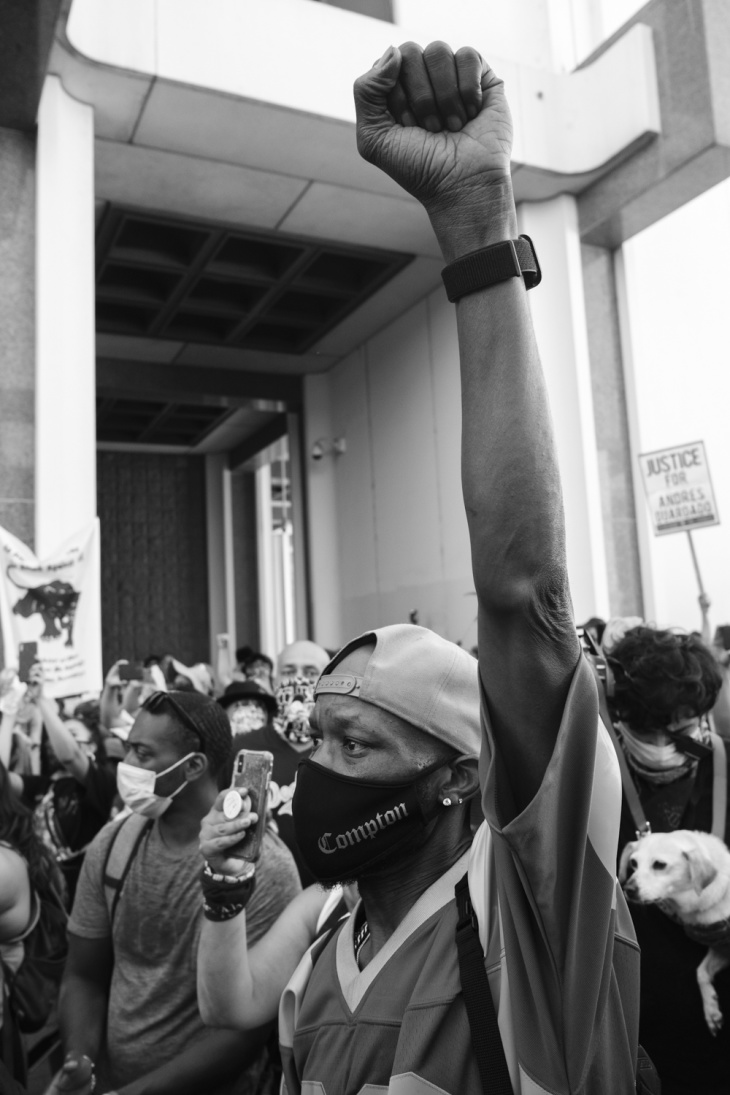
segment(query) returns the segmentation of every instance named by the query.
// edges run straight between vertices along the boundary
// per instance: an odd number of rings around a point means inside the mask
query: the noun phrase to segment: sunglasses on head
[[[165,708],[172,709],[183,724],[196,738],[201,752],[203,752],[201,739],[199,730],[189,715],[170,693],[163,691],[156,691],[149,696],[142,706],[146,710],[153,714],[164,713]]]

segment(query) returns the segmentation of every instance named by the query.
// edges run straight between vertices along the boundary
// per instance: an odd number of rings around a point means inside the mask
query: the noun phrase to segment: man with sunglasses
[[[243,1035],[204,1027],[197,1008],[195,963],[202,912],[199,897],[200,860],[197,841],[201,820],[230,776],[232,741],[228,716],[213,699],[194,693],[156,693],[146,700],[127,738],[125,759],[118,767],[118,790],[132,813],[107,825],[88,849],[69,925],[70,950],[61,994],[60,1023],[67,1060],[52,1089],[85,1094],[93,1090],[129,1095],[241,1094],[265,1066],[268,1027]],[[267,831],[257,869],[257,888],[249,908],[254,920],[253,936],[264,933],[300,889],[293,858],[278,838]],[[123,827],[132,825],[139,833],[116,906],[109,899],[110,850]]]

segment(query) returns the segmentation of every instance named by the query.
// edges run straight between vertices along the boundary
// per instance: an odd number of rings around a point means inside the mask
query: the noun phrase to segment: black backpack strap
[[[113,927],[116,911],[127,876],[142,841],[151,828],[153,821],[133,812],[120,823],[113,836],[106,854],[102,874],[102,879],[110,923]]]
[[[469,1021],[472,1046],[476,1059],[484,1095],[514,1095],[498,1023],[497,1017],[484,963],[484,955],[479,937],[477,920],[471,902],[468,886],[468,872],[454,886],[458,915],[456,937],[462,993]]]

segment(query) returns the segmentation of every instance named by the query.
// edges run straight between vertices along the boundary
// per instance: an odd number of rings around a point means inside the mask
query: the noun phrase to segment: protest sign
[[[95,521],[72,537],[48,557],[40,562],[30,548],[0,526],[0,620],[6,664],[18,666],[20,644],[37,643],[37,659],[43,666],[47,695],[57,698],[100,690],[102,686],[99,523]]]
[[[639,455],[639,461],[655,534],[660,535],[691,530],[720,523],[703,442],[700,441]]]

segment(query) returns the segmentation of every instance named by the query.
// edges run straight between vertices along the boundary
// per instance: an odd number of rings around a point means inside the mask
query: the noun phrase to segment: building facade
[[[218,633],[273,653],[288,637],[307,635],[329,648],[370,627],[412,618],[469,647],[476,639],[470,557],[459,483],[460,409],[455,319],[441,287],[439,252],[422,208],[356,154],[351,84],[392,42],[438,38],[479,47],[506,83],[515,123],[514,180],[521,229],[534,238],[546,278],[530,300],[551,395],[565,494],[569,562],[576,616],[652,613],[652,577],[634,476],[636,432],[622,244],[730,174],[730,100],[723,69],[730,50],[730,20],[724,0],[651,0],[606,38],[599,0],[387,0],[246,0],[35,0],[34,4],[0,3],[7,60],[0,113],[0,314],[5,335],[0,353],[0,523],[44,556],[97,514],[101,518],[104,660],[173,651],[184,661],[213,660]]]

